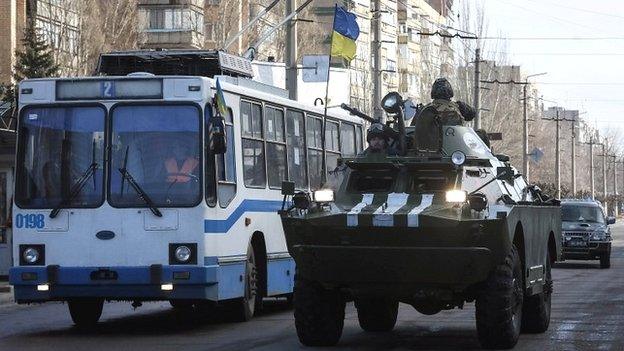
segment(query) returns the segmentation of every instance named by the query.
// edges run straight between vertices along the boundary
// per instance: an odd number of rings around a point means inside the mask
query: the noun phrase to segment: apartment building
[[[202,48],[205,40],[204,27],[204,0],[138,0],[139,22],[144,35],[144,40],[141,44],[143,48],[184,49]]]
[[[72,75],[76,73],[79,67],[80,47],[80,21],[78,8],[80,3],[76,0],[2,0],[0,4],[0,49],[0,83],[11,83],[13,68],[16,61],[15,51],[21,49],[24,28],[28,20],[33,20],[36,27],[52,50],[56,61],[60,67],[61,74]]]

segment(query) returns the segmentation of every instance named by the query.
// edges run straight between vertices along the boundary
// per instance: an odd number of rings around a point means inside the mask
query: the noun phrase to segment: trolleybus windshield
[[[112,206],[119,207],[181,207],[197,205],[201,198],[201,160],[200,135],[201,121],[199,108],[193,105],[133,105],[118,105],[111,110],[111,144],[110,193],[109,200]],[[127,177],[122,176],[122,169],[134,180],[141,191],[129,184]],[[145,195],[151,200],[151,204],[146,204]]]
[[[92,106],[70,107],[55,106],[57,107],[26,107],[21,111],[20,119],[16,189],[16,204],[24,208],[87,207],[98,207],[103,201],[103,170],[105,111],[103,107]]]

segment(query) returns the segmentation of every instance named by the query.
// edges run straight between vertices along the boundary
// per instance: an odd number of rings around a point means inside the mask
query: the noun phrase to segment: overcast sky
[[[582,117],[589,122],[596,122],[601,129],[612,127],[624,128],[624,0],[469,0],[479,6],[483,6],[488,24],[488,36],[501,36],[511,38],[595,38],[616,37],[622,39],[585,40],[508,40],[506,50],[511,64],[520,65],[525,74],[548,72],[548,75],[533,78],[545,99],[558,101],[561,106],[586,112]]]

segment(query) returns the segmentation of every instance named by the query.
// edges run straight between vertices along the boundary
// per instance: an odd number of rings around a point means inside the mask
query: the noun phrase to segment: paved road
[[[202,321],[171,309],[167,303],[149,303],[134,311],[128,303],[110,303],[105,305],[102,321],[97,330],[87,333],[80,332],[73,327],[65,305],[51,304],[32,306],[9,305],[0,307],[0,350],[114,350],[217,350],[288,350],[301,349],[294,330],[292,312],[283,301],[268,302],[266,311],[251,322],[239,324],[218,320]],[[556,267],[553,271],[555,290],[550,330],[546,334],[522,335],[516,350],[624,350],[624,229],[624,225],[616,225],[613,229],[615,241],[612,256],[612,269],[600,270],[597,262],[570,261]],[[444,311],[434,316],[421,315],[407,305],[401,305],[398,324],[393,332],[382,334],[367,334],[360,330],[353,305],[348,306],[344,334],[337,349],[356,349],[461,350],[478,349],[474,319],[474,305],[470,304],[463,310]]]

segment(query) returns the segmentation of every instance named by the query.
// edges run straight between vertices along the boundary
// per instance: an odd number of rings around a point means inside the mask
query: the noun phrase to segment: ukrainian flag
[[[229,111],[228,111],[226,102],[225,101],[224,94],[222,89],[218,77],[216,80],[216,94],[215,98],[216,102],[216,108],[220,116],[225,118],[225,117],[229,115]]]
[[[336,5],[333,26],[333,30],[331,42],[331,56],[336,57],[340,57],[349,62],[356,56],[356,39],[358,38],[360,30],[356,20],[356,15],[347,11],[342,7]]]

